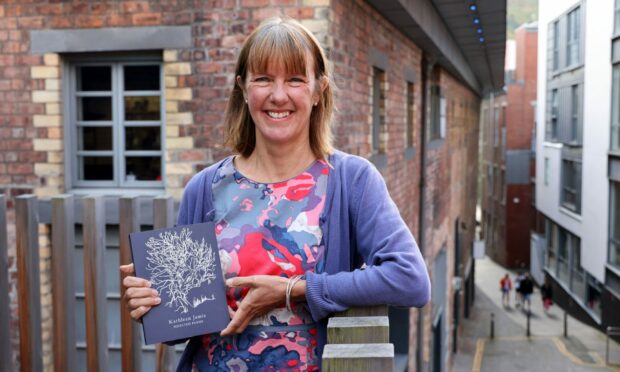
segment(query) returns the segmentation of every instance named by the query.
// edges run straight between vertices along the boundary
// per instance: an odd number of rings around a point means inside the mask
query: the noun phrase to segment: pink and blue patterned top
[[[319,270],[324,263],[323,235],[319,220],[325,204],[328,177],[330,168],[325,160],[317,160],[301,174],[288,180],[275,183],[259,183],[249,179],[236,170],[232,157],[224,162],[215,175],[212,188],[215,211],[216,233],[225,278],[254,275],[274,275],[289,277]],[[194,370],[246,371],[251,370],[284,371],[319,370],[319,358],[317,354],[317,329],[308,310],[304,306],[293,304],[291,313],[285,307],[277,308],[261,317],[253,319],[246,331],[236,336],[222,337],[216,334],[203,336],[202,348],[196,353],[194,360]],[[230,307],[235,311],[248,289],[227,289],[227,300]]]

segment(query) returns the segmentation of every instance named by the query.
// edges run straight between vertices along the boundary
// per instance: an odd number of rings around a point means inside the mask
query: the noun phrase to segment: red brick
[[[16,29],[17,27],[17,22],[16,18],[0,18],[0,29]]]
[[[203,150],[187,150],[180,152],[178,155],[178,160],[183,161],[204,161],[205,159],[205,154]]]
[[[148,1],[124,1],[121,6],[121,11],[127,13],[147,12],[150,11],[150,6]]]
[[[269,0],[241,0],[241,6],[244,7],[264,7],[268,5],[269,4]]]
[[[285,12],[286,15],[292,18],[300,20],[301,19],[310,19],[314,17],[314,8],[310,7],[303,7],[299,8],[294,8],[286,9]]]
[[[43,4],[45,5],[41,5],[37,6],[37,13],[43,15],[57,15],[62,14],[62,4]]]
[[[10,163],[7,168],[9,174],[29,174],[33,173],[33,165],[31,164],[22,164]]]
[[[38,17],[22,17],[18,18],[18,24],[19,28],[24,29],[39,29],[43,27],[43,22],[44,18],[42,17],[36,16]]]
[[[48,18],[49,27],[52,28],[56,29],[69,28],[73,27],[73,17],[55,16],[57,17],[54,17]]]
[[[102,3],[94,3],[90,5],[90,14],[107,14],[111,12],[111,10],[112,6],[110,4]]]
[[[157,25],[160,23],[161,19],[161,14],[157,13],[138,13],[140,14],[136,14],[132,15],[132,22],[134,25],[141,26],[149,26]]]
[[[105,18],[102,16],[83,15],[76,17],[75,22],[75,26],[82,28],[100,28],[104,26],[105,22]]]
[[[128,15],[113,13],[108,16],[108,20],[107,22],[109,26],[127,26],[131,25],[131,17]]]

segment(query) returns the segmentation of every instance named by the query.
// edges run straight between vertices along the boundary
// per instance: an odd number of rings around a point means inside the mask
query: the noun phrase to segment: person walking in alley
[[[552,305],[552,299],[553,293],[551,285],[550,286],[549,281],[546,277],[544,283],[541,287],[540,290],[543,303],[544,311],[547,312]]]
[[[530,273],[526,273],[523,279],[520,284],[520,292],[522,300],[523,310],[531,313],[531,296],[533,292],[533,282],[529,274]],[[526,308],[526,303],[527,305],[527,311]]]
[[[521,292],[520,285],[522,281],[525,277],[523,271],[519,271],[515,279],[515,301],[516,307],[520,307],[522,303],[522,296]]]
[[[512,283],[510,277],[508,273],[506,273],[504,277],[500,280],[500,289],[502,293],[502,302],[504,306],[509,307],[510,305],[510,292],[512,288]]]
[[[273,18],[265,21],[251,33],[240,50],[225,118],[228,141],[233,154],[198,172],[186,185],[176,224],[185,225],[211,220],[215,222],[219,254],[222,259],[231,321],[222,332],[193,337],[186,346],[176,371],[250,370],[293,370],[320,371],[322,349],[326,342],[328,316],[352,307],[385,304],[408,307],[423,307],[430,300],[430,282],[426,265],[414,238],[391,198],[381,174],[368,160],[332,149],[330,124],[333,105],[331,70],[322,47],[308,29],[292,19]],[[137,320],[161,301],[147,281],[130,275],[124,278],[125,298],[131,317]],[[134,273],[131,264],[120,267],[124,273]],[[363,262],[368,266],[363,270],[359,269]]]

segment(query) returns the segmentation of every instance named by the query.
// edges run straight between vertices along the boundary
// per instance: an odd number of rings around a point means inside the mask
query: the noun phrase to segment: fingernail
[[[158,296],[158,291],[154,289],[153,290],[152,292],[154,296]]]
[[[233,286],[233,280],[231,279],[227,279],[225,283],[226,285],[226,286],[230,287]]]
[[[151,287],[151,285],[152,285],[150,281],[147,281],[147,287]]]
[[[155,300],[155,301],[158,305],[161,301],[161,298],[157,297]]]

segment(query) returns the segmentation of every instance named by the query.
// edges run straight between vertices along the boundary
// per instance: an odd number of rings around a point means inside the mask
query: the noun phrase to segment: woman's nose
[[[288,97],[284,83],[276,82],[272,85],[272,88],[270,98],[272,102],[277,103],[275,104],[285,102],[288,98]]]

